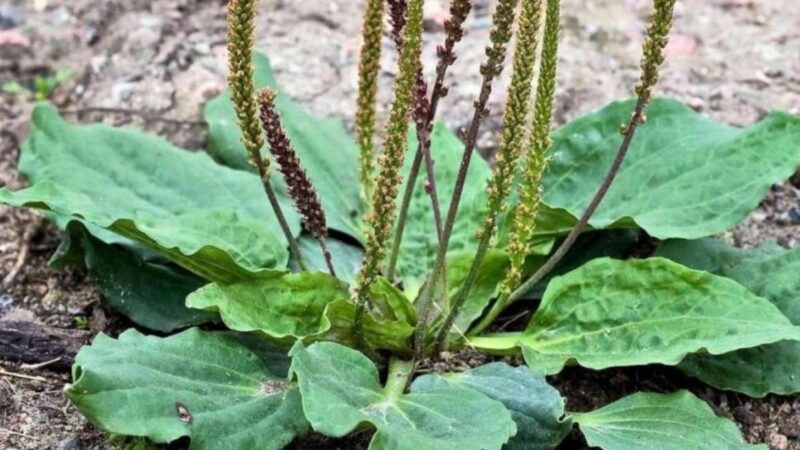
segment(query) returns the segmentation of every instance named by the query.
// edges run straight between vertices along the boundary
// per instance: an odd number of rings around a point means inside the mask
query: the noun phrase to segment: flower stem
[[[297,242],[289,226],[285,216],[282,211],[280,204],[265,169],[265,164],[258,164],[258,169],[261,175],[262,183],[265,192],[282,230],[297,264],[302,271],[308,270],[301,253]]]
[[[442,237],[438,250],[432,274],[439,274],[446,270],[446,255],[471,160],[477,142],[477,138],[482,119],[487,115],[486,105],[492,90],[492,81],[502,72],[506,51],[506,46],[511,36],[511,30],[518,0],[499,0],[494,16],[494,27],[491,33],[492,45],[486,49],[487,60],[481,67],[481,72],[483,76],[480,93],[475,103],[475,110],[468,132],[463,154],[445,222],[443,228]],[[433,302],[440,276],[432,276],[420,294],[419,303],[419,318],[414,338],[415,359],[420,360],[424,355],[424,345]]]
[[[319,244],[322,252],[328,269],[330,274],[334,277],[336,277],[335,269],[333,264],[332,255],[328,247],[326,239],[318,239]]]
[[[444,23],[447,35],[444,44],[439,47],[437,51],[439,57],[436,70],[436,76],[427,110],[427,116],[425,121],[418,121],[417,126],[418,146],[411,166],[407,183],[402,200],[387,272],[388,279],[393,280],[395,276],[397,262],[407,220],[408,212],[423,161],[425,162],[427,178],[438,242],[441,246],[443,229],[442,216],[435,176],[434,163],[431,153],[431,131],[440,100],[447,95],[448,89],[443,83],[448,69],[455,62],[454,47],[463,38],[463,24],[471,9],[471,0],[452,0],[450,7],[450,18]],[[399,47],[402,40],[395,38]]]
[[[536,64],[536,51],[538,47],[538,31],[541,23],[542,9],[541,0],[522,0],[522,4],[517,35],[517,43],[514,59],[511,84],[509,86],[503,121],[503,133],[497,154],[493,175],[488,188],[487,217],[479,235],[479,245],[466,277],[439,331],[434,347],[437,353],[443,351],[451,328],[464,305],[477,276],[496,229],[497,218],[504,208],[512,188],[512,184],[519,159],[523,151],[523,142],[530,109],[529,105],[531,97],[534,72]]]

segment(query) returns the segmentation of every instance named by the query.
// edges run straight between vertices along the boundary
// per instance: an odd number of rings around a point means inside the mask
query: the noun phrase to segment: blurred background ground
[[[201,122],[203,103],[225,87],[225,0],[0,0],[0,86],[13,82],[29,87],[37,76],[47,78],[67,69],[72,75],[52,92],[51,100],[77,122],[105,121],[113,124],[146,128],[188,149],[204,148],[207,136]],[[715,119],[734,125],[749,125],[774,108],[800,114],[800,4],[795,0],[711,0],[678,2],[676,20],[660,91]],[[257,47],[269,55],[284,90],[317,114],[337,116],[352,122],[363,0],[264,0]],[[49,331],[85,341],[98,331],[117,332],[125,321],[102,308],[100,294],[82,271],[56,272],[45,266],[58,241],[58,231],[32,213],[0,206],[0,325],[9,320],[36,321]],[[630,94],[638,73],[639,47],[650,4],[648,0],[563,0],[563,33],[556,120],[561,123]],[[556,379],[571,408],[581,410],[604,404],[640,387],[658,391],[687,386],[713,404],[718,412],[735,419],[749,441],[767,443],[775,450],[800,449],[800,398],[778,397],[756,400],[697,386],[671,370],[633,369],[595,373],[569,371]],[[0,375],[0,449],[101,449],[114,448],[69,405],[61,392],[69,374],[52,366],[30,367],[0,360],[0,369],[29,377]],[[464,126],[471,115],[471,104],[479,88],[478,70],[491,21],[492,0],[476,0],[465,39],[457,48],[459,59],[450,72],[451,93],[440,109],[442,119],[454,129]],[[752,246],[772,239],[789,248],[800,242],[800,176],[795,181],[775,186],[756,211],[726,238],[740,246]],[[34,101],[24,94],[0,93],[0,186],[23,187],[15,165]],[[442,21],[447,18],[446,0],[427,0],[425,58],[429,74],[435,65],[435,47],[443,38]],[[507,72],[490,100],[491,111],[478,144],[483,155],[491,155],[496,144]],[[380,97],[384,117],[391,95],[395,53],[386,39]],[[353,448],[359,444],[313,440],[297,448]],[[574,438],[563,448],[581,448],[580,439]]]

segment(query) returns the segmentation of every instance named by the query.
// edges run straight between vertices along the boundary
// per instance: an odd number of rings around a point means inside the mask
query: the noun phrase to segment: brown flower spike
[[[269,144],[270,152],[273,156],[288,188],[288,192],[303,220],[304,228],[319,241],[331,274],[335,275],[330,253],[327,248],[326,242],[328,235],[328,230],[324,213],[319,198],[313,185],[306,173],[282,126],[280,117],[275,106],[276,94],[269,88],[262,90],[258,96],[258,102],[260,106],[260,119]]]

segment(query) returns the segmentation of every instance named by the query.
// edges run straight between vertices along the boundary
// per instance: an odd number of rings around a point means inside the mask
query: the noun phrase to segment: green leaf
[[[205,284],[204,280],[190,273],[168,265],[145,261],[129,251],[107,244],[91,235],[79,223],[73,223],[67,229],[65,239],[78,243],[81,255],[82,262],[112,308],[131,319],[136,324],[149,329],[164,332],[168,332],[218,319],[216,315],[207,312],[189,309],[184,305],[187,296]]]
[[[597,258],[608,257],[616,259],[624,259],[632,253],[639,239],[639,230],[600,230],[582,233],[559,264],[541,281],[534,286],[530,291],[526,292],[524,298],[531,299],[540,299],[549,283],[555,277],[566,274],[592,260]]]
[[[101,428],[115,434],[147,437],[156,442],[165,443],[185,436],[191,438],[191,450],[266,449],[278,450],[309,429],[302,412],[300,396],[296,386],[271,374],[257,356],[232,338],[191,328],[180,334],[165,338],[147,337],[134,330],[126,331],[116,340],[101,334],[78,354],[73,371],[74,383],[66,390],[70,400],[88,419]]]
[[[740,250],[714,238],[695,241],[668,240],[658,249],[657,254],[694,268],[711,272],[737,281],[754,293],[768,299],[796,325],[800,325],[800,255],[800,249],[786,250],[773,244],[752,250]],[[769,393],[786,395],[800,392],[800,343],[792,341],[782,341],[775,343],[716,356],[702,355],[690,355],[678,366],[682,371],[720,389],[734,390],[755,397],[762,397]]]
[[[384,387],[380,384],[378,370],[368,358],[357,351],[332,343],[317,343],[307,348],[298,342],[292,350],[293,361],[291,371],[298,377],[305,415],[315,430],[329,436],[340,437],[348,434],[363,423],[368,423],[377,429],[369,448],[373,450],[497,450],[514,434],[516,429],[509,413],[502,404],[474,391],[459,388],[413,389],[411,393],[405,394],[390,386]]]
[[[532,369],[550,374],[559,372],[565,364],[574,362],[591,369],[659,363],[677,365],[687,354],[703,350],[714,355],[784,340],[800,338],[800,331],[767,300],[756,296],[734,281],[704,272],[692,270],[663,258],[621,261],[604,258],[594,260],[569,274],[556,278],[550,283],[539,308],[525,331],[471,339],[471,344],[479,348],[501,350],[521,344],[527,362]]]
[[[390,320],[375,318],[371,312],[367,312],[362,319],[362,324],[365,344],[371,350],[387,350],[396,355],[410,356],[411,352],[410,339],[414,332],[414,326],[403,320]],[[312,340],[328,340],[356,348],[359,344],[354,333],[355,324],[356,305],[350,300],[339,300],[330,304],[325,315],[331,323],[330,329],[321,335],[312,337]]]
[[[256,54],[254,58],[256,87],[260,88],[269,86],[278,91],[276,103],[285,130],[300,160],[316,188],[325,213],[329,227],[348,234],[356,238],[361,239],[361,218],[364,212],[364,206],[361,200],[357,175],[357,146],[340,119],[318,118],[311,115],[285,95],[277,85],[269,60],[263,54]],[[233,168],[252,171],[247,153],[241,142],[241,132],[238,126],[229,90],[225,91],[206,104],[204,114],[208,126],[212,152],[219,161]],[[282,178],[275,169],[272,174],[273,183],[283,184]],[[261,153],[268,154],[265,147]]]
[[[207,279],[226,282],[263,276],[274,276],[276,271],[284,268],[288,259],[285,240],[265,198],[258,176],[216,165],[206,154],[182,151],[163,140],[136,131],[113,128],[105,125],[69,126],[53,107],[42,104],[33,111],[33,135],[23,146],[19,168],[32,184],[30,188],[16,192],[0,188],[0,202],[49,210],[107,229],[138,242],[168,259]],[[284,210],[293,229],[299,231],[299,219],[288,202],[284,202]]]
[[[636,393],[592,412],[572,415],[590,446],[599,447],[605,450],[637,450],[648,449],[671,450],[725,450],[767,449],[766,445],[749,445],[742,439],[740,431],[733,422],[716,416],[710,407],[687,391],[680,391],[673,394]]]
[[[404,290],[410,298],[415,298],[435,260],[438,243],[430,197],[425,190],[427,178],[423,167],[417,180],[407,217],[407,222],[397,264],[397,275],[403,282]],[[467,251],[475,252],[476,246],[475,233],[479,230],[485,220],[486,190],[491,171],[486,161],[477,156],[472,158],[448,250],[448,256]],[[431,134],[431,152],[436,164],[435,168],[436,182],[442,214],[446,215],[457,175],[464,146],[456,136],[442,123],[436,123]],[[404,184],[400,191],[404,192],[417,144],[416,133],[412,128],[409,133],[409,153],[402,172]]]
[[[210,284],[191,294],[186,301],[187,307],[219,312],[225,325],[232,330],[243,332],[258,331],[276,339],[291,342],[296,338],[309,338],[313,340],[332,340],[349,345],[356,346],[356,340],[353,333],[356,308],[344,282],[323,273],[304,272],[297,274],[289,274],[276,278],[229,284]],[[368,346],[373,349],[385,349],[406,355],[410,350],[407,340],[415,330],[412,324],[402,320],[379,320],[369,313],[363,317],[364,336]]]
[[[224,323],[232,330],[244,332],[260,331],[275,338],[302,338],[319,334],[330,328],[330,322],[324,314],[327,305],[336,300],[350,298],[346,285],[339,280],[323,273],[304,272],[297,274],[289,274],[275,278],[230,284],[210,284],[191,294],[186,300],[187,306],[208,311],[218,311]]]
[[[786,180],[800,163],[800,118],[786,113],[774,112],[757,124],[741,129],[717,123],[672,100],[656,99],[648,109],[648,119],[635,136],[628,155],[607,195],[589,223],[596,228],[640,227],[656,238],[699,238],[724,231],[746,217],[766,195],[771,185]],[[599,111],[577,119],[554,133],[551,162],[544,180],[543,201],[554,208],[562,208],[577,218],[582,214],[606,173],[622,139],[619,129],[621,123],[627,123],[633,108],[633,100],[613,103]],[[564,232],[560,225],[553,231],[544,223],[537,232],[560,234]]]
[[[376,316],[382,319],[397,320],[413,325],[417,324],[417,317],[416,310],[412,302],[407,298],[403,292],[393,285],[385,277],[377,277],[375,281],[369,286],[369,294],[370,304],[374,307]]]
[[[413,382],[412,390],[423,388],[427,390],[444,387],[458,387],[479,392],[502,403],[510,412],[519,432],[502,448],[508,450],[548,450],[556,448],[569,432],[572,426],[572,420],[568,417],[564,418],[564,402],[556,389],[550,386],[542,375],[534,373],[527,367],[513,367],[505,363],[498,362],[485,365],[459,373],[450,373],[442,375],[424,375]]]
[[[333,259],[333,263],[337,278],[352,284],[355,280],[357,274],[360,270],[363,258],[364,252],[362,248],[345,242],[332,236],[328,239],[327,243]],[[298,244],[308,269],[323,272],[328,272],[327,264],[321,251],[320,246],[317,240],[308,234],[302,234],[298,240]],[[289,267],[296,271],[301,271],[294,258],[290,255]]]

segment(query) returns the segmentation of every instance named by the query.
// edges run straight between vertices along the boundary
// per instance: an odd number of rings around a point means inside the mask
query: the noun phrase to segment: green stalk
[[[367,218],[367,229],[366,248],[362,268],[356,280],[355,292],[357,303],[355,318],[355,333],[360,346],[364,348],[362,319],[368,298],[367,293],[371,284],[380,273],[380,266],[386,254],[386,243],[390,240],[395,216],[396,198],[398,194],[398,187],[402,180],[400,172],[404,162],[407,144],[406,138],[409,126],[408,118],[414,104],[417,73],[420,61],[423,15],[423,0],[411,0],[408,7],[407,22],[404,28],[404,44],[399,64],[400,68],[395,88],[395,98],[387,125],[383,154],[380,159],[380,172],[377,179],[371,211]]]
[[[396,400],[402,396],[413,375],[414,365],[412,361],[405,361],[395,357],[390,359],[386,383],[384,390],[386,396],[386,400],[390,402]]]
[[[496,230],[497,217],[504,209],[511,190],[517,166],[522,150],[529,110],[538,44],[538,33],[541,22],[542,10],[541,0],[522,0],[522,7],[517,34],[517,44],[513,66],[512,80],[508,92],[508,99],[504,115],[503,132],[492,177],[488,190],[488,212],[486,220],[480,233],[479,244],[466,278],[456,297],[435,341],[435,347],[438,353],[444,350],[448,335],[477,277],[479,270]]]

